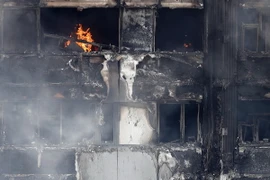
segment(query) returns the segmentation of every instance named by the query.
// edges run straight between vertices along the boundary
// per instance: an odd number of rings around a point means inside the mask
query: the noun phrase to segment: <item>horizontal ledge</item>
[[[129,7],[150,7],[153,6],[151,7],[156,6],[159,4],[156,2],[142,2],[144,3],[140,2],[126,2],[125,1],[124,6]]]
[[[239,147],[242,148],[253,148],[264,149],[268,148],[267,149],[269,148],[270,150],[270,143],[268,142],[261,142],[263,143],[255,142],[250,142],[248,143],[239,143]]]
[[[203,3],[199,3],[185,2],[161,2],[161,6],[163,7],[174,8],[192,8],[199,9],[203,9],[204,7]]]
[[[115,0],[80,0],[80,2],[76,2],[73,0],[69,1],[63,0],[41,0],[39,4],[35,2],[19,2],[21,3],[15,2],[8,2],[0,3],[1,4],[3,4],[3,7],[27,7],[32,6],[47,7],[57,7],[78,8],[85,8],[98,7],[102,8],[115,7],[123,6],[132,8],[132,7],[136,8],[137,7],[158,7],[173,8],[171,9],[178,8],[184,8],[199,9],[203,9],[204,5],[202,0],[198,0],[195,2],[192,0],[185,0],[185,2],[176,2],[172,0],[162,0],[159,4],[159,1],[155,0],[141,1],[127,0],[123,1],[123,0],[119,3]]]
[[[168,143],[160,144],[162,143],[152,144],[139,145],[127,144],[120,144],[116,145],[115,143],[111,142],[108,143],[104,143],[94,144],[90,147],[87,145],[64,145],[66,144],[58,145],[49,145],[43,146],[43,150],[78,150],[83,152],[87,152],[93,150],[97,152],[102,152],[107,150],[110,151],[111,149],[115,149],[115,150],[123,148],[129,148],[133,149],[135,147],[141,150],[153,149],[159,151],[159,150],[163,150],[164,147],[169,147],[173,151],[184,151],[188,149],[189,150],[201,149],[201,145],[197,142],[189,143],[181,143],[183,144],[177,143]],[[33,150],[37,150],[37,146],[31,145],[33,146],[27,146],[7,145],[3,145],[5,146],[0,146],[0,150],[19,150],[24,151]]]
[[[63,1],[53,2],[49,1],[47,2],[43,2],[39,5],[42,7],[79,7],[83,8],[98,7],[114,7],[118,4],[115,2],[108,2],[104,1],[102,2],[98,1],[94,2],[71,2]]]
[[[260,98],[246,97],[242,96],[237,98],[239,99],[237,100],[242,101],[270,101],[270,99],[264,98]]]
[[[17,178],[15,179],[19,178],[32,177],[41,177],[45,176],[48,177],[48,175],[53,176],[60,176],[58,175],[67,177],[70,176],[76,176],[76,174],[3,174],[5,173],[1,174],[5,176],[5,177],[12,178]]]
[[[270,53],[243,53],[245,54],[241,56],[245,56],[241,59],[245,59],[240,61],[245,61],[246,58],[270,58]]]
[[[239,5],[240,7],[245,8],[270,8],[270,2],[267,0],[255,0],[257,1],[251,0],[253,1],[249,0],[240,0]]]
[[[0,86],[0,88],[21,88],[19,87],[24,88],[33,88],[37,87],[35,88],[50,87],[60,87],[64,86],[79,87],[93,87],[94,85],[91,83],[81,83],[83,84],[77,83],[46,83],[42,84],[34,83],[2,83]],[[98,86],[94,86],[96,87],[94,88],[98,88]]]
[[[125,7],[135,7],[133,8],[140,7],[150,7],[159,6],[161,7],[174,9],[177,8],[182,8],[199,9],[203,9],[204,7],[203,3],[184,2],[172,2],[174,3],[166,2],[161,2],[160,6],[158,3],[154,2],[125,2]]]
[[[269,178],[270,176],[270,174],[266,174],[260,173],[256,174],[242,173],[239,175],[245,178],[255,178],[259,180],[259,179],[264,178]]]
[[[98,1],[99,0],[88,1],[90,0],[86,1],[85,0],[80,2],[59,0],[58,1],[54,0],[55,1],[49,0],[41,0],[40,4],[39,5],[34,3],[24,3],[10,2],[2,3],[4,8],[5,7],[14,7],[19,6],[17,7],[28,6],[51,7],[56,7],[77,8],[87,8],[98,7],[103,8],[114,7],[118,7],[119,5],[116,0]],[[130,8],[135,7],[133,8],[140,7],[151,7],[155,6],[159,7],[172,8],[172,9],[177,8],[186,8],[199,9],[203,9],[205,5],[201,2],[193,2],[189,1],[191,2],[171,2],[168,1],[159,3],[158,1],[134,2],[121,2],[119,6],[132,7]]]

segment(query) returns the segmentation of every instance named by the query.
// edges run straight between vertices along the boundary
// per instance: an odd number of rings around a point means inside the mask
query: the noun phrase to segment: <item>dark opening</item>
[[[254,27],[256,28],[245,28],[244,37],[244,47],[245,51],[249,51],[256,52],[258,51],[258,28]]]
[[[267,18],[265,18],[269,15],[264,15],[264,12],[256,10],[257,9],[239,9],[239,15],[238,13],[239,23],[239,29],[242,29],[240,33],[242,34],[240,38],[239,37],[239,41],[241,44],[242,50],[248,52],[252,52],[250,53],[265,51],[266,49],[265,42],[267,38],[265,32],[267,32],[267,28],[266,24],[267,22]]]
[[[181,109],[181,105],[179,104],[162,104],[159,106],[160,110],[160,142],[170,142],[179,140],[181,136],[180,133],[180,121]]]
[[[238,104],[238,110],[239,108],[238,114],[239,112],[238,117],[240,121],[246,121],[249,120],[245,117],[249,114],[251,114],[258,113],[256,114],[270,113],[270,101],[239,101]]]
[[[242,133],[243,141],[248,142],[252,142],[253,140],[253,126],[243,126],[242,129]]]
[[[198,105],[196,104],[186,104],[185,107],[185,117],[186,115],[185,122],[185,141],[189,141],[188,142],[192,141],[192,142],[196,141],[197,135],[197,127],[198,125],[197,120],[199,111],[198,110]]]
[[[113,116],[114,108],[114,104],[104,104],[102,109],[103,111],[104,120],[105,124],[101,127],[101,140],[104,142],[113,142],[113,131],[114,121]]]
[[[266,116],[262,118],[257,119],[259,120],[258,124],[259,122],[259,140],[261,141],[265,141],[269,142],[270,136],[270,115],[268,116]]]
[[[80,11],[74,8],[42,8],[41,11],[41,27],[43,32],[45,36],[43,43],[43,49],[46,51],[56,50],[56,46],[58,48],[57,50],[76,51],[83,51],[75,42],[71,42],[71,44],[67,47],[65,47],[66,40],[46,36],[46,34],[55,34],[53,35],[68,37],[72,34],[72,38],[76,38],[76,32],[80,23],[84,31],[89,28],[93,38],[94,42],[109,45],[113,45],[118,46],[118,27],[119,9],[113,9],[106,8],[102,9],[100,8],[92,9],[87,9]],[[96,51],[101,50],[101,48],[96,46],[92,46],[91,51]],[[102,46],[103,49],[109,49],[110,47]]]
[[[37,49],[37,31],[36,10],[34,9],[27,8],[23,9],[19,9],[15,8],[17,9],[6,9],[4,10],[3,19],[3,35],[4,33],[3,40],[3,46],[5,52],[8,53],[32,53],[36,51]]]
[[[203,49],[202,36],[203,38],[203,10],[187,9],[176,9],[172,10],[172,9],[163,8],[158,11],[157,21],[156,34],[156,50],[171,51],[173,50],[178,51],[197,51]]]
[[[239,108],[238,115],[238,120],[241,127],[242,125],[242,137],[243,141],[247,141],[251,142],[255,139],[253,137],[257,134],[259,135],[258,140],[261,141],[265,140],[268,141],[267,139],[270,139],[270,102],[268,101],[239,101],[238,104],[238,110]],[[258,131],[255,130],[258,129]]]

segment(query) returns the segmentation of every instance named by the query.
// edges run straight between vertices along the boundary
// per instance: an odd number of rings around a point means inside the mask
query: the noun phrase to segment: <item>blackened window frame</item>
[[[239,40],[239,53],[255,54],[269,53],[270,51],[270,36],[267,32],[270,28],[270,21],[269,17],[270,13],[265,11],[262,9],[249,8],[245,8],[241,7],[240,9],[239,7],[238,20],[238,30],[239,36],[238,34]],[[256,44],[256,51],[248,50],[245,47],[245,31],[252,29],[257,29],[256,42],[253,43]],[[245,19],[243,17],[248,12],[251,14],[249,18]],[[252,15],[257,17],[256,18],[250,19]]]
[[[204,9],[196,8],[191,8],[193,9],[187,8],[177,8],[173,9],[167,8],[163,7],[165,8],[159,8],[155,14],[154,20],[155,18],[154,31],[154,43],[153,48],[154,46],[154,52],[160,52],[158,51],[165,52],[169,52],[171,51],[179,53],[188,52],[204,52],[205,50],[205,40],[204,35],[205,37],[205,32],[204,13]],[[199,27],[201,27],[200,39],[200,43],[197,43],[198,46],[193,50],[185,49],[187,50],[181,51],[183,50],[179,51],[174,49],[175,50],[165,50],[158,48],[157,42],[158,36],[157,32],[158,24],[157,19],[159,15],[158,14],[158,10],[168,9],[168,11],[179,11],[180,13],[181,9],[183,11],[193,10],[191,11],[203,11],[201,12],[202,16],[199,24]],[[181,24],[181,21],[175,21],[180,24]],[[192,45],[193,46],[195,44],[192,44]],[[192,43],[194,42],[190,42]],[[179,45],[181,45],[180,43]],[[199,44],[201,45],[198,45]]]
[[[192,104],[196,104],[197,106],[197,118],[196,131],[197,137],[196,135],[194,143],[202,143],[202,129],[201,131],[202,123],[202,114],[203,116],[202,109],[202,105],[201,103],[197,103],[181,102],[175,103],[171,102],[173,103],[159,103],[157,104],[158,110],[157,109],[158,127],[158,142],[161,143],[186,143],[191,141],[187,141],[185,136],[186,134],[186,125],[185,125],[187,120],[186,113],[186,105]],[[160,141],[160,135],[161,131],[160,129],[161,123],[160,118],[160,105],[165,105],[167,104],[171,104],[180,105],[180,118],[179,116],[180,123],[179,132],[180,130],[180,135],[179,139],[175,140],[174,140],[171,142],[164,142]]]
[[[260,143],[264,141],[262,140],[264,139],[260,139],[260,122],[266,119],[259,119],[262,117],[270,117],[270,113],[250,113],[252,114],[247,114],[246,118],[252,121],[250,122],[252,123],[247,123],[247,121],[240,122],[238,126],[238,131],[239,143],[244,143],[249,142],[253,144],[256,143]],[[246,141],[244,136],[243,134],[245,130],[246,127],[250,127],[251,129],[252,136],[251,141]],[[265,143],[269,143],[270,141],[270,137],[269,135],[268,142],[264,142]],[[269,124],[270,122],[270,121],[268,122]]]

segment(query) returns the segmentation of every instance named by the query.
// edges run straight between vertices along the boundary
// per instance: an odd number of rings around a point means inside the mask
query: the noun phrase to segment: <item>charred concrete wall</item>
[[[261,126],[256,127],[252,133],[254,133],[254,140],[242,139],[245,131],[243,124],[249,121],[252,114],[254,119],[254,122],[258,120],[258,124],[262,124],[263,121],[258,119],[258,117],[253,115],[259,115],[262,118],[267,118],[267,116],[262,116],[262,114],[266,115],[269,111],[268,110],[269,74],[267,69],[269,60],[268,51],[268,39],[267,31],[269,24],[268,22],[269,14],[260,7],[267,5],[267,2],[260,1],[256,3],[252,3],[249,1],[240,3],[238,18],[239,47],[238,70],[238,82],[239,86],[238,91],[238,126],[239,130],[238,134],[239,140],[238,147],[235,158],[235,167],[237,175],[237,179],[270,179],[267,171],[269,164],[269,158],[268,137],[265,137],[264,142],[261,134],[263,133],[264,129],[269,129],[265,124],[263,129]],[[255,25],[263,24],[264,27],[258,31],[258,39],[254,41],[253,36],[247,37],[247,27],[251,24],[257,24]],[[247,13],[251,14],[247,17],[243,17]],[[252,41],[256,42],[253,47]]]
[[[247,179],[253,179],[251,178],[258,179],[265,179],[269,178],[269,172],[268,174],[269,166],[269,149],[268,147],[264,147],[261,145],[256,146],[243,146],[239,148],[239,155],[238,160],[236,164],[236,172],[240,174],[240,176],[244,177]]]
[[[0,83],[1,138],[0,165],[1,179],[7,180],[16,179],[76,179],[80,180],[89,179],[124,179],[128,176],[133,179],[201,179],[203,170],[200,131],[195,138],[196,142],[188,143],[184,140],[180,143],[159,143],[159,102],[166,103],[185,104],[191,102],[200,104],[203,98],[203,52],[155,52],[156,11],[155,6],[172,6],[170,1],[154,2],[138,9],[129,8],[125,6],[137,7],[136,3],[125,1],[81,2],[78,7],[75,2],[40,1],[1,1],[1,12],[0,45],[1,51],[0,66],[1,70]],[[42,24],[42,7],[62,7],[65,3],[69,6],[81,10],[87,7],[108,6],[116,6],[119,10],[119,47],[107,45],[111,49],[88,53],[83,52],[76,47],[69,51],[58,46],[63,40],[59,34],[49,36]],[[202,1],[179,2],[179,7],[203,8]],[[200,130],[199,112],[195,129]],[[47,37],[57,38],[48,43]],[[183,112],[181,123],[185,122]],[[181,124],[183,131],[186,124]],[[45,47],[50,44],[50,48]]]
[[[260,137],[259,124],[246,122],[249,117],[268,117],[269,113],[264,102],[269,100],[269,75],[268,71],[269,49],[269,14],[264,8],[270,5],[265,1],[254,2],[249,0],[233,1],[210,1],[190,0],[174,1],[166,0],[145,2],[128,0],[80,1],[9,1],[1,1],[0,56],[0,103],[1,132],[0,173],[2,179],[125,179],[128,175],[136,179],[269,179],[269,159],[268,136]],[[60,17],[69,15],[73,22],[78,21],[68,13],[80,11],[86,13],[74,17],[88,16],[92,10],[99,16],[90,20],[96,23],[109,24],[110,31],[103,30],[107,35],[112,33],[117,44],[106,44],[95,42],[96,50],[92,52],[84,52],[74,43],[67,49],[60,44],[69,39],[69,35],[50,34],[44,26],[43,9],[52,7],[57,8],[67,7],[75,9],[64,13]],[[177,118],[176,123],[170,125],[171,131],[176,127],[176,134],[179,138],[164,142],[160,139],[162,132],[161,124],[162,105],[175,104]],[[250,142],[246,141],[242,132],[247,127],[253,128]],[[191,121],[197,132],[188,137],[187,132]],[[198,108],[189,115],[187,104],[196,104]],[[48,28],[63,29],[61,19]],[[103,10],[90,9],[94,7],[108,7]],[[170,20],[161,20],[160,16],[167,16]],[[167,122],[174,118],[168,115]],[[186,11],[180,8],[194,8]],[[165,25],[164,32],[159,31]],[[181,9],[164,9],[168,7]],[[106,36],[105,42],[111,40]],[[111,12],[105,16],[106,10]],[[259,122],[258,118],[251,122]]]

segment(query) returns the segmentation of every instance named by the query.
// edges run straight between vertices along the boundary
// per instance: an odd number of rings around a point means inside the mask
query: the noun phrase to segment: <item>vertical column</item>
[[[222,136],[222,148],[224,169],[223,170],[225,174],[228,171],[233,168],[233,156],[236,139],[237,121],[237,89],[236,84],[237,62],[237,18],[236,14],[237,4],[235,1],[227,1],[224,5],[224,9],[225,13],[224,20],[224,64],[223,81],[226,85],[222,84],[223,101],[222,99],[223,106],[222,108],[223,114],[223,123],[222,128],[226,131]]]
[[[203,132],[205,139],[204,143],[205,147],[205,154],[204,165],[206,170],[210,173],[220,174],[221,168],[220,164],[221,148],[220,149],[221,144],[220,127],[221,122],[220,93],[220,87],[216,83],[219,75],[222,71],[222,66],[224,58],[223,29],[223,11],[224,1],[219,1],[205,0],[205,47],[204,51],[205,55],[204,64],[204,77],[205,81],[204,83],[205,87],[204,100],[204,115]]]

